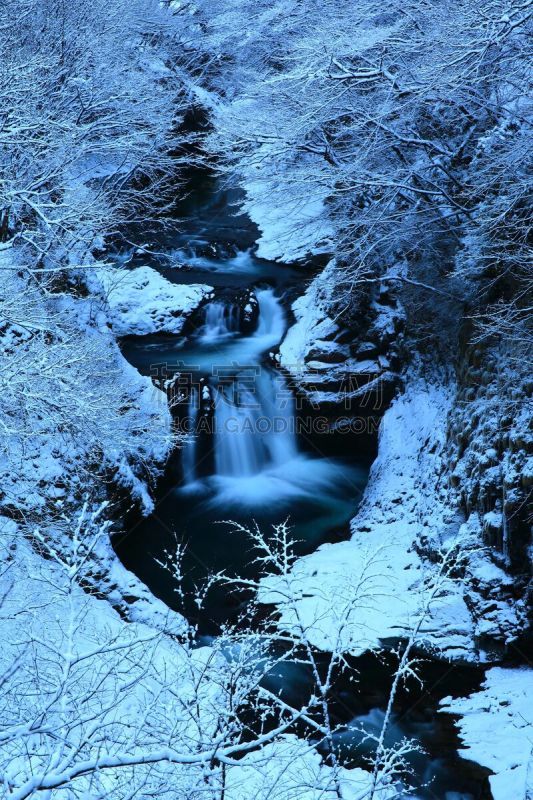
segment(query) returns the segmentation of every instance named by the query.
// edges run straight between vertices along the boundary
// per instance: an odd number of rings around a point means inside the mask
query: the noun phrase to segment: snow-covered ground
[[[107,315],[116,336],[162,333],[176,334],[181,331],[188,315],[212,294],[212,287],[204,284],[183,285],[171,283],[151,267],[143,266],[132,270],[113,268],[100,268],[96,270],[91,282],[92,291],[99,291],[105,298],[108,306]]]
[[[294,302],[292,308],[296,321],[288,330],[279,349],[281,364],[287,369],[294,369],[299,365],[303,365],[311,348],[319,342],[331,340],[339,330],[339,326],[331,318],[327,313],[324,302],[329,298],[323,296],[328,286],[327,269],[314,279],[304,294]]]
[[[352,535],[349,541],[324,545],[310,555],[298,560],[293,570],[294,588],[300,596],[297,608],[313,642],[322,649],[339,649],[359,653],[378,646],[381,640],[409,636],[418,621],[437,568],[420,558],[416,548],[423,536],[429,532],[442,531],[442,545],[451,546],[450,512],[434,492],[442,469],[441,455],[446,433],[446,417],[453,401],[453,388],[420,379],[411,383],[406,392],[398,397],[384,416],[380,429],[379,450],[360,509],[351,526]],[[418,642],[453,659],[477,660],[478,656],[473,637],[473,622],[466,604],[462,585],[446,578],[422,623],[418,636]],[[281,613],[281,625],[292,625],[295,613],[276,594],[276,578],[264,582],[264,601],[278,600]],[[451,524],[455,536],[459,526]]]
[[[17,259],[11,247],[4,247],[0,252],[0,277],[3,294],[11,300],[2,307],[6,316],[0,332],[0,407],[4,433],[0,441],[0,513],[27,520],[26,529],[38,523],[59,552],[69,545],[71,531],[87,497],[91,506],[114,496],[117,487],[146,514],[154,508],[150,485],[164,464],[172,446],[171,419],[166,396],[124,359],[102,310],[100,299],[58,292],[42,295],[12,269]],[[169,610],[118,562],[107,535],[99,539],[79,578],[103,595],[128,619],[144,621],[166,630]]]
[[[487,672],[481,690],[465,698],[445,698],[442,702],[443,711],[459,716],[458,727],[465,746],[460,752],[461,757],[475,761],[495,772],[489,779],[494,800],[524,800],[533,797],[533,708],[531,702],[533,694],[533,670],[526,668],[508,668],[494,667]]]
[[[0,634],[4,643],[0,653],[0,673],[2,677],[2,733],[0,755],[3,781],[10,797],[24,798],[65,789],[70,797],[123,797],[131,795],[185,797],[191,792],[221,792],[229,800],[268,799],[274,794],[282,800],[333,800],[338,796],[332,772],[306,740],[284,734],[237,759],[228,758],[223,767],[210,762],[218,747],[223,751],[233,737],[225,722],[233,717],[232,704],[255,683],[252,675],[225,660],[221,648],[194,648],[137,621],[126,624],[106,600],[99,599],[78,586],[77,570],[84,557],[88,531],[71,530],[71,546],[59,552],[52,541],[43,540],[41,553],[34,549],[13,520],[0,516],[0,548],[3,558]],[[363,769],[342,770],[339,776],[345,800],[367,797],[372,775]],[[393,786],[383,786],[374,796],[382,800],[397,796]],[[167,609],[167,630],[179,627],[179,616]]]
[[[278,185],[255,179],[251,170],[250,179],[245,182],[246,198],[243,208],[260,229],[257,253],[259,257],[269,260],[287,262],[301,260],[313,255],[331,252],[333,229],[324,210],[325,193],[321,196],[309,196],[297,191],[291,194],[286,185]]]
[[[171,419],[164,394],[154,387],[150,379],[142,376],[125,360],[94,299],[90,297],[73,297],[67,293],[51,293],[45,299],[7,268],[1,272],[3,289],[12,300],[13,307],[1,331],[0,348],[3,358],[0,380],[3,413],[12,422],[6,427],[0,450],[0,466],[4,501],[28,513],[50,503],[69,504],[91,474],[90,461],[99,459],[100,469],[112,471],[115,482],[126,488],[147,512],[153,506],[146,484],[149,473],[165,462],[171,445]],[[9,265],[12,254],[7,249],[0,253],[0,262]],[[27,424],[34,435],[28,435]]]

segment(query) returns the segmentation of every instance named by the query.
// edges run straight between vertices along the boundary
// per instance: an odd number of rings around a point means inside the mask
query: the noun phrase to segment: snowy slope
[[[259,257],[270,260],[286,262],[301,260],[313,255],[331,252],[332,246],[333,229],[325,212],[324,205],[327,193],[310,196],[297,191],[292,196],[286,185],[281,185],[255,178],[253,171],[245,182],[246,198],[243,208],[260,229],[257,253]]]
[[[180,285],[169,282],[153,268],[145,266],[133,270],[104,268],[97,269],[94,276],[90,281],[91,289],[102,292],[108,304],[107,315],[116,336],[133,335],[142,335],[154,333],[168,333],[175,334],[180,332],[188,315],[198,307],[200,303],[211,295],[212,288],[204,284]]]
[[[533,711],[531,700],[533,693],[533,670],[526,668],[506,668],[496,667],[488,671],[481,690],[465,698],[445,698],[442,702],[442,709],[448,713],[459,715],[458,727],[465,746],[459,753],[465,758],[473,760],[491,769],[495,774],[489,778],[494,800],[525,800],[533,796]]]
[[[332,772],[308,742],[291,735],[282,735],[238,759],[228,759],[222,768],[209,761],[217,746],[224,747],[233,735],[223,727],[231,716],[235,693],[248,687],[247,676],[232,669],[220,648],[192,647],[185,641],[156,632],[153,627],[133,621],[127,625],[106,601],[82,590],[73,576],[83,553],[74,535],[70,550],[60,553],[48,545],[46,559],[33,549],[14,521],[0,516],[0,546],[4,562],[0,615],[2,695],[2,736],[0,740],[0,766],[9,797],[56,796],[121,798],[129,796],[180,797],[205,793],[206,787],[230,800],[267,800],[274,795],[281,800],[335,800],[338,796]],[[372,774],[361,769],[339,770],[345,800],[367,796]],[[376,800],[388,800],[398,796],[393,786],[384,786],[375,793]],[[167,608],[167,618],[179,617]]]

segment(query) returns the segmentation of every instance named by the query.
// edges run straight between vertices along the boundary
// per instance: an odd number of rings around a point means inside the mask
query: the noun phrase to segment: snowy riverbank
[[[345,650],[357,654],[379,646],[382,640],[409,636],[419,617],[425,586],[437,569],[421,558],[417,550],[423,536],[440,530],[442,546],[451,545],[458,532],[453,515],[435,492],[441,470],[441,456],[445,437],[446,417],[453,400],[453,389],[440,384],[430,384],[420,379],[413,382],[385,413],[381,426],[378,457],[374,463],[359,512],[352,521],[350,541],[321,546],[315,553],[298,560],[293,570],[295,582],[301,597],[297,608],[309,627],[314,644],[323,649],[341,646]],[[478,660],[473,625],[461,584],[446,579],[419,632],[419,644],[452,659]],[[265,581],[265,601],[276,599],[275,581]],[[290,615],[279,602],[282,624],[290,624]],[[351,608],[346,618],[339,611],[343,606]]]
[[[491,769],[495,773],[489,779],[494,800],[516,800],[533,796],[533,715],[531,707],[531,697],[533,693],[533,671],[529,668],[506,668],[496,667],[487,671],[484,683],[480,691],[466,698],[445,698],[442,702],[443,711],[459,716],[458,727],[465,746],[460,752],[464,758],[471,759]]]

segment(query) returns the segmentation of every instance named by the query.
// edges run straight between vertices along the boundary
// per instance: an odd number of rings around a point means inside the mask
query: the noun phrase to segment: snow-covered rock
[[[310,350],[316,343],[325,341],[332,342],[341,329],[328,315],[320,298],[320,284],[318,280],[314,280],[305,293],[294,302],[292,308],[296,321],[288,330],[279,349],[281,363],[287,369],[293,369],[304,364]]]
[[[151,267],[143,266],[133,270],[110,268],[99,268],[93,277],[89,279],[91,288],[99,289],[106,299],[108,308],[107,315],[116,336],[164,333],[176,334],[181,331],[188,316],[205,300],[212,295],[212,287],[205,284],[197,284],[185,285],[172,283]]]
[[[505,668],[495,667],[487,672],[481,690],[465,698],[446,698],[442,700],[442,710],[460,717],[458,724],[461,738],[466,746],[459,752],[462,757],[475,761],[495,772],[489,779],[494,800],[529,800],[533,795],[533,708],[530,700],[533,695],[533,670],[529,668]]]
[[[288,330],[279,348],[278,360],[283,369],[290,374],[297,389],[313,404],[345,404],[372,397],[381,405],[385,394],[389,396],[397,380],[397,375],[391,367],[390,346],[399,334],[401,313],[397,307],[373,300],[369,310],[372,322],[365,331],[365,336],[372,335],[374,341],[357,343],[358,332],[347,328],[331,317],[335,282],[335,265],[333,261],[313,280],[305,293],[295,301],[292,308],[296,321]]]
[[[494,649],[496,657],[500,657],[501,644],[507,645],[514,642],[527,625],[527,607],[525,599],[520,596],[515,577],[506,573],[503,569],[493,562],[491,550],[483,542],[481,524],[476,514],[471,514],[467,522],[461,526],[460,536],[463,541],[471,540],[471,551],[465,564],[465,577],[468,587],[468,602],[474,621],[476,639],[489,651]]]
[[[446,419],[453,400],[453,389],[419,380],[413,382],[384,415],[380,431],[379,450],[359,512],[352,522],[352,536],[349,541],[324,545],[308,556],[298,559],[292,571],[293,591],[298,597],[297,612],[308,628],[309,636],[317,647],[328,650],[340,648],[357,654],[379,646],[381,640],[409,636],[419,619],[425,596],[424,585],[435,577],[437,566],[420,558],[416,545],[428,530],[446,530],[450,513],[435,491],[442,465],[441,459],[446,433]],[[420,644],[451,659],[477,660],[473,624],[461,584],[446,578],[421,623],[418,639]],[[295,610],[281,598],[278,578],[268,578],[263,585],[262,601],[277,603],[281,613],[281,627],[295,623]]]
[[[163,467],[173,443],[172,422],[165,395],[125,360],[94,298],[62,292],[43,294],[11,268],[16,255],[6,248],[0,251],[0,287],[3,296],[11,298],[12,312],[0,327],[0,358],[3,367],[0,377],[0,417],[11,422],[0,439],[0,513],[26,522],[26,531],[35,525],[42,529],[59,553],[68,547],[78,514],[89,496],[93,504],[126,497],[145,514],[154,510],[150,483]],[[106,535],[91,552],[79,580],[101,597],[106,596],[121,615],[167,631],[169,612],[145,587],[119,564]],[[175,619],[183,620],[175,614],[170,627],[175,631]]]
[[[324,209],[327,194],[311,196],[298,192],[293,195],[287,191],[287,186],[258,180],[252,175],[245,182],[246,198],[244,209],[260,230],[257,253],[259,257],[269,260],[287,262],[302,260],[310,256],[331,252],[332,248],[333,228]]]
[[[66,292],[42,294],[13,270],[0,270],[2,295],[11,298],[12,311],[0,329],[0,355],[3,365],[0,382],[2,415],[12,420],[0,442],[0,505],[10,505],[14,513],[41,513],[52,503],[54,508],[74,502],[85,490],[84,483],[95,470],[104,472],[133,495],[141,507],[149,512],[152,502],[145,482],[151,470],[157,470],[165,461],[171,446],[171,419],[164,394],[124,359],[102,313],[97,311],[92,297],[74,296]],[[1,253],[2,265],[9,267],[15,255],[6,249]]]
[[[532,387],[526,364],[512,357],[509,346],[502,343],[467,345],[461,356],[458,372],[459,393],[450,418],[447,452],[450,504],[455,503],[467,517],[468,534],[480,555],[471,558],[467,571],[470,588],[470,602],[476,621],[476,634],[487,640],[487,645],[501,649],[520,636],[528,624],[526,608],[531,569],[531,496],[529,454],[533,445],[533,437],[530,429],[531,405],[527,398]]]

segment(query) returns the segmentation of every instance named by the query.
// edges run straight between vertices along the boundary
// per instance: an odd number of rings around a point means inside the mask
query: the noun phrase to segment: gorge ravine
[[[219,522],[232,519],[245,525],[253,518],[264,529],[289,517],[298,553],[311,552],[324,542],[346,538],[375,453],[375,437],[345,437],[340,432],[316,434],[312,421],[321,415],[302,403],[272,357],[289,324],[290,300],[309,278],[302,267],[266,262],[254,256],[253,231],[247,218],[233,217],[224,192],[211,188],[192,195],[192,209],[173,236],[158,244],[168,257],[150,257],[149,263],[174,283],[209,283],[215,294],[191,316],[183,334],[128,337],[122,341],[122,352],[133,365],[170,391],[176,427],[188,437],[183,447],[172,456],[157,494],[155,514],[136,522],[116,550],[121,561],[170,607],[197,616],[192,603],[188,609],[177,599],[172,577],[157,562],[159,554],[176,546],[176,540],[186,543],[185,570],[187,589],[219,569],[254,578],[258,567],[251,563],[248,543]],[[427,666],[428,679],[439,689],[424,691],[412,709],[412,695],[400,694],[388,738],[392,741],[408,734],[418,740],[427,753],[414,755],[412,763],[420,798],[455,797],[472,800],[486,797],[486,771],[457,757],[457,736],[450,718],[436,712],[439,698],[448,693],[466,694],[479,686],[481,673],[470,667],[457,668],[451,681],[444,678],[447,668],[436,663]],[[393,662],[366,656],[358,660],[360,688],[355,696],[351,682],[341,680],[333,704],[337,721],[379,731],[390,687]],[[247,597],[224,586],[214,586],[198,622],[203,638],[215,635],[221,624],[238,619]],[[304,703],[310,677],[296,665],[288,666],[272,685],[291,701]],[[348,762],[363,765],[369,750],[360,732],[348,731],[338,742]],[[127,253],[131,267],[147,262],[146,253]]]

